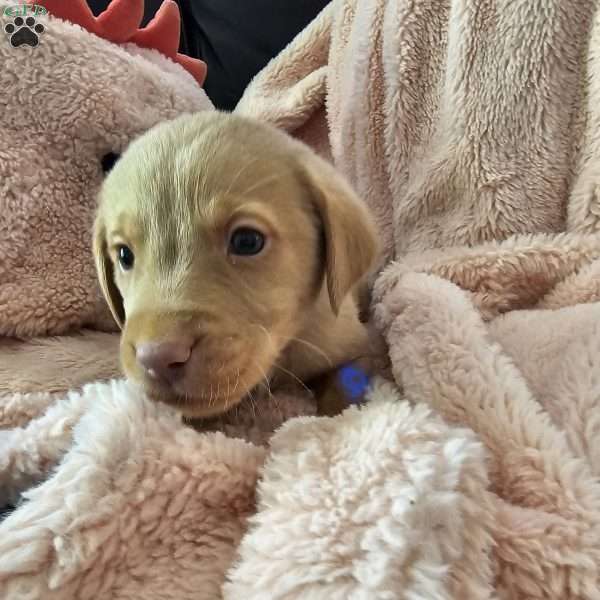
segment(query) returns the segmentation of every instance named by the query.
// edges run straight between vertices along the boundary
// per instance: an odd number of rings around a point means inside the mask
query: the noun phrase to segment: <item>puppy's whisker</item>
[[[256,365],[263,375],[264,379],[267,384],[268,394],[269,399],[274,399],[275,403],[277,409],[280,414],[280,419],[283,420],[283,416],[280,407],[276,398],[272,393],[268,376],[256,361],[254,361],[255,366]],[[272,346],[270,347],[274,347],[274,342],[272,334],[263,326],[258,324],[255,324],[264,334],[267,339],[267,342]]]
[[[312,350],[324,358],[328,362],[331,367],[333,367],[333,362],[329,356],[320,348],[314,344],[302,338],[294,336],[280,336],[279,339],[286,342],[295,341],[300,343],[304,345]],[[259,324],[254,325],[260,329],[261,329],[271,344],[273,344],[273,337],[271,333],[263,326]]]
[[[257,416],[256,407],[256,405],[252,391],[249,391],[248,396],[252,409],[254,419],[256,420]]]
[[[268,396],[268,397],[272,397],[272,392],[270,386],[270,382],[267,375],[258,362],[254,361],[253,362],[254,366],[259,370],[262,375],[264,383],[264,385],[261,381],[261,383],[266,389]]]
[[[235,394],[239,385],[240,379],[240,370],[238,367],[236,370],[236,380],[233,392]]]
[[[272,401],[276,409],[279,414],[279,418],[280,422],[283,422],[283,415],[277,396],[272,393],[271,390],[270,385],[267,380],[268,385],[269,385],[268,389],[268,393],[269,393],[268,399]]]
[[[229,409],[230,400],[231,402],[231,398],[229,395],[226,399],[225,397],[225,407],[223,410],[223,412],[227,412],[228,407]],[[239,368],[238,371],[238,381],[240,381],[239,374]],[[242,385],[245,385],[243,381],[241,381]],[[237,388],[237,384],[236,382],[236,386]],[[236,405],[237,406],[238,406],[237,402]]]
[[[280,423],[284,421],[283,413],[278,399],[277,396],[272,396],[272,399],[279,416]]]
[[[253,364],[261,373],[263,378],[259,385],[265,388],[268,395],[267,400],[273,400],[273,403],[279,414],[280,421],[283,422],[283,414],[277,398],[273,394],[271,387],[271,383],[263,368],[257,362],[253,360]],[[248,397],[254,409],[254,401],[253,390],[248,391]],[[256,406],[256,410],[254,413],[255,419],[261,405],[257,401]],[[264,330],[267,335],[268,335],[268,331]]]
[[[278,363],[273,363],[273,367],[278,369],[287,374],[300,384],[306,391],[312,394],[311,390],[306,386],[302,380],[297,377],[294,373],[277,364]]]
[[[321,356],[329,363],[330,367],[334,366],[332,359],[320,348],[314,344],[305,340],[301,338],[292,336],[290,337],[280,338],[286,341],[295,341],[304,345],[312,350],[316,353]]]
[[[277,347],[274,340],[273,335],[263,326],[259,324],[253,324],[257,327],[263,332],[266,338],[267,342],[271,348],[275,348]]]
[[[211,408],[213,404],[214,400],[213,396],[213,392],[212,383],[210,383],[210,389],[209,404],[209,408]]]

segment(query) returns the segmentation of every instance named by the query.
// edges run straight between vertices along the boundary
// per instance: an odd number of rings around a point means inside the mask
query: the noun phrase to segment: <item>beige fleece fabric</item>
[[[20,429],[0,430],[0,500],[23,503],[0,523],[0,597],[10,600],[56,599],[123,600],[212,600],[218,598],[319,598],[486,597],[491,575],[491,522],[495,512],[486,497],[485,451],[472,432],[450,427],[423,405],[415,408],[400,400],[391,384],[378,383],[365,410],[351,409],[335,419],[304,417],[289,420],[272,438],[268,449],[233,437],[247,437],[248,428],[200,434],[182,425],[174,411],[145,400],[132,385],[118,381],[89,385],[58,400],[47,412]],[[280,402],[301,412],[309,407],[298,394]],[[468,595],[449,596],[448,586]],[[262,405],[268,415],[276,406]]]
[[[487,471],[490,481],[487,498],[492,504],[494,517],[491,528],[495,577],[489,581],[499,598],[597,598],[600,591],[600,482],[598,478],[600,426],[600,388],[597,374],[600,360],[600,303],[579,304],[554,310],[536,309],[511,311],[492,320],[488,326],[473,302],[485,296],[479,288],[464,290],[435,274],[434,261],[417,272],[402,264],[391,265],[381,276],[375,289],[376,321],[387,338],[396,381],[402,386],[406,400],[426,404],[449,423],[471,429],[488,449]],[[509,261],[519,270],[518,258],[502,256],[494,267],[506,268]],[[548,276],[552,277],[553,264],[547,263]]]
[[[390,259],[412,251],[474,244],[507,238],[514,234],[553,233],[568,229],[591,233],[597,231],[599,214],[590,209],[595,206],[600,146],[600,57],[596,49],[600,40],[600,3],[589,0],[534,0],[522,3],[511,0],[333,0],[329,7],[253,80],[236,110],[276,124],[303,137],[303,127],[326,110],[329,139],[317,141],[322,148],[328,141],[335,165],[348,177],[377,218]]]
[[[103,177],[101,160],[108,152],[120,154],[133,138],[157,123],[184,113],[213,108],[210,101],[195,80],[181,67],[154,51],[112,44],[73,25],[41,14],[38,19],[45,27],[38,46],[11,46],[7,38],[0,40],[0,88],[2,96],[2,125],[0,129],[0,335],[30,336],[62,333],[85,326],[114,330],[115,326],[100,293],[91,254],[91,229],[97,191]],[[2,29],[13,18],[4,14],[4,1],[0,6],[0,25]]]

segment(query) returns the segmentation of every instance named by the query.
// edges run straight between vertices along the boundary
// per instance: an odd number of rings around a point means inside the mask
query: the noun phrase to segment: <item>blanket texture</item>
[[[326,598],[597,598],[600,581],[600,485],[597,478],[600,461],[600,305],[596,302],[554,309],[511,311],[486,323],[471,293],[437,274],[440,263],[451,269],[465,266],[459,251],[454,265],[446,253],[417,269],[396,262],[381,275],[375,290],[375,321],[387,337],[396,381],[405,398],[390,384],[378,383],[366,407],[349,409],[334,419],[304,417],[288,420],[261,451],[270,427],[311,408],[296,395],[260,402],[259,415],[273,415],[275,407],[285,406],[287,413],[257,434],[249,407],[241,423],[217,424],[229,434],[199,434],[184,426],[170,410],[151,404],[123,382],[99,383],[55,401],[30,395],[5,398],[1,439],[0,488],[6,502],[25,501],[0,524],[0,595],[9,598]],[[249,418],[255,430],[253,444],[231,438],[252,435]]]
[[[6,502],[18,507],[0,522],[0,598],[173,599],[177,598],[378,600],[401,599],[600,599],[600,200],[600,81],[600,6],[593,1],[423,0],[336,0],[253,81],[236,111],[282,126],[332,160],[358,190],[378,219],[387,252],[373,289],[372,323],[386,338],[394,382],[377,380],[367,405],[330,419],[312,417],[312,400],[296,392],[262,400],[204,428],[218,431],[194,432],[166,408],[150,404],[132,385],[119,381],[82,384],[118,374],[112,335],[86,331],[76,336],[0,344],[0,489]],[[96,346],[97,372],[72,349]]]
[[[326,140],[313,140],[315,125],[326,116],[329,147],[337,167],[347,176],[375,214],[390,257],[416,251],[504,239],[518,233],[554,233],[566,229],[592,233],[598,226],[598,214],[593,211],[598,173],[599,119],[598,4],[589,0],[575,0],[567,5],[559,0],[512,1],[450,0],[334,0],[306,30],[253,81],[236,110],[274,123],[324,148]]]

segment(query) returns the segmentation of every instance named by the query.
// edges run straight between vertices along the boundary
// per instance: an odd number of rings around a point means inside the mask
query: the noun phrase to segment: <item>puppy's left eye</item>
[[[120,245],[117,250],[117,254],[119,263],[122,269],[126,271],[133,268],[134,262],[134,255],[130,248],[124,245]]]
[[[265,245],[265,236],[260,232],[254,229],[246,227],[241,227],[233,231],[229,243],[229,253],[234,255],[243,256],[253,256],[259,254],[263,249]]]

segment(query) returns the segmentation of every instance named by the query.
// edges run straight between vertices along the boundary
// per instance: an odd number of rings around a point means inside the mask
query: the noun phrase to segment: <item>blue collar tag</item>
[[[347,400],[347,404],[359,405],[365,403],[365,396],[369,389],[371,381],[371,377],[362,369],[352,362],[339,368],[337,376],[337,383]]]

